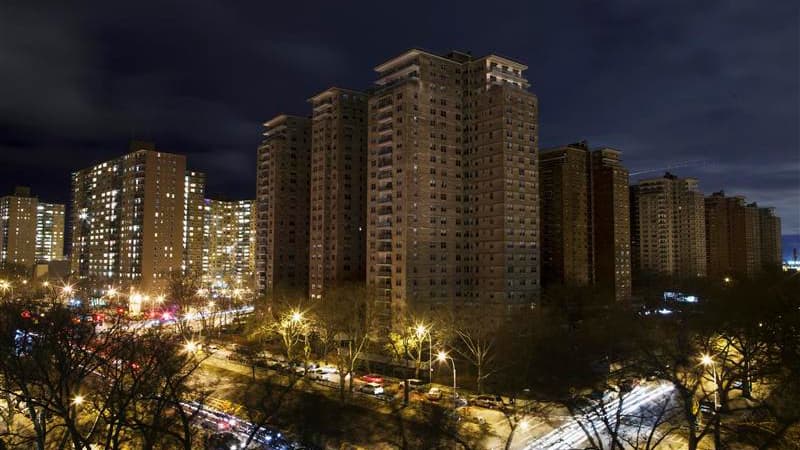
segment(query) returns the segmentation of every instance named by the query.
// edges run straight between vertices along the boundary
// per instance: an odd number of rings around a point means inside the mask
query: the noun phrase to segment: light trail
[[[156,326],[174,326],[177,321],[184,322],[189,322],[212,318],[219,321],[219,325],[223,325],[225,321],[235,314],[248,314],[254,311],[252,304],[238,308],[230,309],[213,313],[192,313],[183,315],[176,319],[165,320],[153,319],[137,321],[126,325],[126,329],[133,330],[139,330]]]
[[[581,427],[580,422],[586,424],[593,421],[603,422],[602,417],[594,411],[578,418],[573,418],[567,423],[562,425],[524,447],[527,450],[543,449],[554,450],[566,450],[577,448],[588,440],[586,435]],[[666,383],[660,383],[653,386],[638,386],[623,397],[620,417],[633,414],[642,406],[663,397],[672,391],[674,387]],[[613,421],[619,411],[619,402],[616,398],[607,402],[605,416]],[[597,429],[604,429],[602,423]]]

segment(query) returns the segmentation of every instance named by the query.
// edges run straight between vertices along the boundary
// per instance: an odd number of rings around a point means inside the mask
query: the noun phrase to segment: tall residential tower
[[[540,154],[540,191],[542,222],[542,279],[544,284],[568,284],[583,285],[592,284],[602,288],[616,300],[627,300],[630,295],[631,284],[630,271],[630,243],[628,193],[628,172],[621,163],[619,151],[607,148],[590,151],[588,144],[584,142],[543,150]]]
[[[705,277],[707,272],[707,263],[705,213],[705,203],[696,178],[679,178],[667,172],[663,177],[641,180],[631,188],[634,267],[638,274],[644,273],[683,277]]]
[[[305,295],[308,291],[309,237],[309,186],[311,131],[311,119],[285,115],[280,115],[265,123],[264,139],[258,150],[257,162],[256,233],[256,283],[258,292],[264,294],[280,290],[288,290]]]
[[[537,154],[537,98],[527,90],[529,84],[522,74],[526,65],[494,55],[478,58],[454,51],[444,57],[413,48],[374,68],[379,76],[369,100],[369,143],[367,237],[367,282],[377,293],[380,317],[386,327],[404,310],[433,310],[473,305],[505,311],[537,302],[539,294]]]
[[[183,259],[185,156],[156,151],[153,144],[135,142],[130,146],[133,153],[72,173],[72,270],[80,276],[110,283],[120,281],[132,284],[146,291],[165,289],[167,277],[171,271],[181,270]]]
[[[366,195],[367,153],[367,97],[364,93],[333,87],[309,99],[313,109],[311,131],[310,214],[309,287],[311,298],[320,298],[325,290],[340,283],[363,281],[365,277]]]

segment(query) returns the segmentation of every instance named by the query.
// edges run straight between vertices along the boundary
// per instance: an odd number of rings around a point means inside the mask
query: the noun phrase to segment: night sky
[[[798,1],[611,1],[553,2],[372,2],[164,1],[106,2],[4,2],[0,7],[0,193],[9,192],[15,184],[29,185],[45,201],[69,202],[69,172],[126,153],[130,138],[152,139],[160,149],[189,155],[189,167],[209,173],[208,195],[252,199],[255,189],[255,157],[264,121],[281,112],[308,115],[306,99],[332,85],[356,89],[367,88],[375,78],[372,67],[409,48],[417,47],[440,53],[453,49],[468,50],[478,57],[493,52],[528,64],[527,76],[540,100],[541,148],[588,139],[591,145],[618,147],[632,172],[701,160],[691,166],[672,170],[678,175],[698,177],[706,194],[721,189],[779,209],[785,234],[800,234],[800,99],[799,92],[800,14]],[[644,175],[661,176],[659,170]]]

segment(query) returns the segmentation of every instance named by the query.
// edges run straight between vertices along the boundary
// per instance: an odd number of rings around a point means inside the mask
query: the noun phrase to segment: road
[[[619,411],[622,416],[633,415],[646,406],[654,402],[672,394],[673,387],[665,382],[654,382],[637,386],[630,392],[624,395],[620,412],[619,401],[607,401],[606,407],[607,411],[607,417],[615,417]],[[527,450],[567,450],[586,447],[588,440],[578,421],[574,418],[569,418],[565,423],[542,436],[532,440],[523,448]],[[594,413],[590,413],[580,419],[585,423],[593,420],[597,421],[601,419]]]

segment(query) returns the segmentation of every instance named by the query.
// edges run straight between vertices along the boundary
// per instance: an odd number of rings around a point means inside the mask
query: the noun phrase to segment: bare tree
[[[499,324],[488,319],[478,311],[473,309],[455,315],[452,320],[453,332],[457,339],[453,346],[456,351],[476,369],[476,385],[478,393],[483,393],[485,380],[498,370],[496,364],[496,342],[500,329]]]
[[[335,349],[329,354],[339,371],[339,392],[340,400],[344,400],[346,391],[353,392],[353,380],[357,363],[369,344],[375,324],[373,296],[365,286],[358,284],[350,284],[326,291],[316,308],[318,320]]]
[[[61,448],[67,444],[76,449],[86,449],[95,444],[109,449],[130,448],[153,448],[155,444],[173,443],[181,448],[191,449],[193,436],[191,411],[184,409],[184,402],[191,396],[187,382],[199,363],[193,356],[181,351],[183,343],[177,336],[153,331],[143,335],[131,333],[117,322],[101,331],[92,323],[83,321],[70,310],[53,306],[45,313],[33,315],[22,306],[11,305],[0,310],[0,373],[2,380],[0,391],[12,403],[21,408],[21,413],[2,437],[13,443],[36,449]]]

